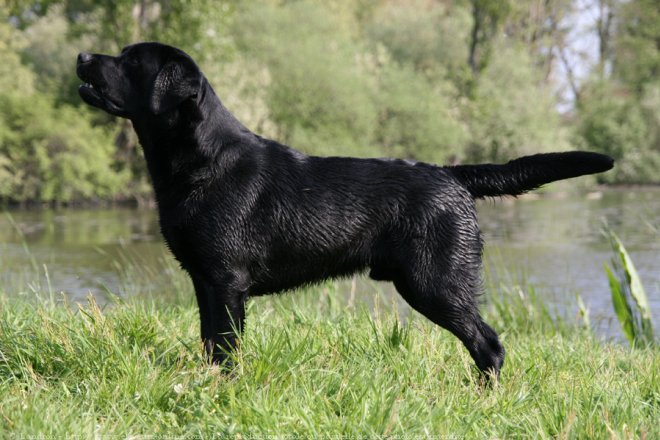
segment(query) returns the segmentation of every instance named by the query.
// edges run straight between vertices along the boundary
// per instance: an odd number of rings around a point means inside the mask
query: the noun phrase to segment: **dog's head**
[[[157,43],[140,43],[125,47],[118,57],[97,54],[79,53],[77,63],[77,75],[85,83],[79,87],[79,94],[86,103],[114,115],[132,119],[147,112],[154,115],[159,115],[174,109],[187,100],[196,98],[200,91],[203,75],[191,57],[180,50],[173,47]]]

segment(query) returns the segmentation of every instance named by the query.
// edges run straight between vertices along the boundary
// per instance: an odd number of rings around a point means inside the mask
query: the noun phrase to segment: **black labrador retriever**
[[[417,311],[460,338],[481,371],[498,376],[506,354],[495,331],[480,317],[476,299],[479,292],[482,249],[474,198],[517,195],[553,181],[609,170],[614,165],[611,157],[587,152],[550,153],[523,157],[501,165],[490,164],[443,167],[407,160],[309,156],[272,140],[262,138],[244,127],[223,105],[194,61],[184,51],[158,43],[141,43],[125,47],[119,56],[80,53],[76,73],[84,83],[78,91],[85,102],[114,115],[130,119],[141,143],[156,196],[162,233],[173,254],[192,278],[199,307],[202,340],[213,361],[222,364],[243,326],[246,298],[279,292],[333,277],[341,277],[367,270],[374,280],[393,282],[400,295]]]

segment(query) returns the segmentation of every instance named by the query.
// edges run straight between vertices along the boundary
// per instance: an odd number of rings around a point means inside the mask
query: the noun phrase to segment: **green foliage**
[[[48,93],[57,90],[57,77],[61,80],[66,76],[63,69],[64,59],[47,59],[54,70],[35,73],[22,63],[17,53],[30,50],[37,39],[44,42],[49,38],[37,38],[32,34],[20,33],[3,21],[0,25],[0,57],[3,61],[0,65],[0,83],[4,86],[0,91],[0,193],[0,200],[17,202],[34,201],[52,201],[63,202],[80,199],[111,198],[118,194],[126,181],[125,175],[118,173],[112,168],[114,148],[107,130],[93,127],[87,112],[67,105],[57,106]],[[54,80],[46,84],[45,78],[51,76]],[[56,49],[52,55],[57,57],[59,53]]]
[[[660,98],[657,8],[652,0],[609,2],[617,24],[606,52],[613,56],[599,64],[599,79],[581,83],[577,111],[560,121],[552,80],[556,55],[566,36],[561,21],[572,10],[571,0],[556,0],[552,2],[475,0],[463,2],[360,0],[299,1],[261,0],[242,2],[235,0],[17,0],[0,4],[0,85],[0,96],[26,97],[38,92],[47,124],[39,124],[42,138],[49,127],[79,127],[85,134],[94,125],[109,171],[124,187],[98,181],[79,191],[60,190],[61,183],[47,184],[48,179],[74,175],[66,171],[41,172],[41,177],[22,184],[26,191],[13,195],[13,199],[47,196],[52,199],[128,197],[141,200],[149,194],[145,166],[130,125],[97,111],[88,116],[76,92],[78,81],[72,69],[77,51],[115,53],[129,42],[157,40],[183,48],[196,59],[227,106],[251,129],[316,155],[397,156],[439,163],[470,161],[506,161],[518,155],[579,147],[611,154],[618,160],[614,171],[596,177],[606,183],[657,182],[660,160]],[[8,155],[6,144],[0,154],[0,180],[6,198],[17,178],[17,154]],[[6,120],[0,120],[1,142],[22,142],[33,135],[15,133]],[[99,165],[78,166],[87,173]],[[66,148],[86,150],[74,142]],[[97,157],[88,153],[79,154],[79,159]],[[46,143],[30,147],[42,151]],[[104,149],[114,143],[113,153]]]
[[[610,286],[614,309],[626,337],[633,346],[646,346],[654,343],[654,338],[650,305],[640,278],[630,257],[623,244],[612,230],[607,231],[615,255],[612,260],[612,267],[605,264],[605,268]]]
[[[466,62],[468,54],[470,15],[466,8],[438,2],[430,4],[423,1],[413,1],[409,3],[386,2],[373,12],[371,19],[365,26],[364,32],[369,43],[376,46],[381,45],[385,47],[394,61],[400,64],[411,66],[414,70],[432,78],[447,78],[452,80],[457,87],[462,87],[468,79],[469,68]]]
[[[450,84],[437,82],[435,86],[409,66],[400,66],[396,63],[388,63],[382,67],[379,77],[377,103],[379,110],[379,118],[376,136],[377,142],[388,156],[412,158],[442,164],[460,159],[468,136],[463,125],[457,108],[452,108],[450,95],[454,91]]]
[[[373,102],[374,80],[368,77],[355,61],[357,48],[347,33],[342,33],[340,25],[332,14],[322,4],[311,2],[294,2],[278,8],[269,5],[255,4],[243,11],[236,19],[234,33],[239,49],[255,56],[267,66],[271,79],[268,91],[267,102],[271,116],[279,130],[279,138],[307,152],[324,155],[335,154],[373,155],[378,152],[372,148],[373,131],[376,121],[376,109]]]
[[[62,5],[54,5],[48,9],[48,13],[38,18],[22,33],[26,40],[26,45],[21,51],[21,55],[25,64],[30,67],[37,77],[36,85],[39,92],[56,97],[58,101],[62,101],[77,105],[80,100],[77,91],[79,81],[76,76],[72,74],[72,67],[78,53],[85,47],[91,46],[90,38],[73,38],[70,32],[70,25],[64,14]]]
[[[610,77],[594,79],[586,83],[578,108],[577,133],[587,148],[611,154],[617,161],[614,171],[598,177],[608,182],[627,183],[660,182],[657,171],[660,166],[660,90],[660,70],[660,10],[654,0],[631,0],[614,5],[617,16],[617,32],[613,41],[614,55],[611,61],[612,71]]]
[[[468,104],[469,123],[472,135],[468,156],[472,161],[506,161],[513,157],[537,152],[560,151],[569,149],[566,132],[561,125],[552,97],[547,89],[539,86],[541,80],[538,73],[534,70],[532,61],[522,48],[501,40],[497,47],[497,56],[492,59],[489,65],[481,74],[473,94],[473,98]]]
[[[470,0],[472,20],[471,38],[469,50],[468,62],[474,74],[478,74],[488,66],[492,54],[493,44],[497,39],[497,33],[504,23],[508,15],[511,13],[512,5],[509,0]]]
[[[645,85],[652,83],[658,83],[658,77],[660,73],[660,9],[656,0],[630,0],[622,3],[619,7],[618,37],[615,43],[615,53],[613,69],[614,76],[640,95]]]
[[[125,176],[117,173],[112,169],[114,149],[108,135],[103,129],[92,127],[89,118],[78,110],[65,105],[56,108],[49,99],[38,94],[23,96],[10,95],[0,95],[0,111],[3,115],[3,121],[0,127],[0,158],[4,158],[5,165],[0,173],[0,199],[18,202],[34,200],[64,202],[78,199],[109,198],[119,193],[125,182]]]
[[[0,21],[0,61],[0,85],[1,83],[0,93],[7,91],[12,91],[18,93],[28,94],[33,92],[35,88],[35,74],[27,67],[21,63],[20,52],[27,44],[25,37],[19,32],[17,32],[8,22]],[[0,3],[0,18],[4,14],[5,10]],[[2,119],[0,119],[0,124],[2,124]]]
[[[657,95],[660,87],[649,87],[645,100],[641,102],[631,98],[622,88],[614,88],[606,83],[594,83],[584,95],[583,100],[579,108],[579,136],[587,149],[603,152],[615,158],[616,165],[612,172],[597,177],[608,182],[617,182],[636,183],[658,181],[658,170],[660,166],[660,120],[658,116],[660,109],[660,100]]]
[[[371,51],[352,38],[349,28],[344,28],[336,16],[324,6],[313,2],[296,2],[277,8],[261,4],[242,11],[235,21],[235,35],[239,50],[252,54],[267,67],[270,79],[266,101],[273,121],[279,130],[278,137],[294,146],[315,154],[372,156],[377,155],[400,156],[442,163],[450,157],[459,156],[466,137],[456,108],[452,108],[453,89],[450,84],[440,81],[432,82],[404,59],[398,61],[379,45]]]

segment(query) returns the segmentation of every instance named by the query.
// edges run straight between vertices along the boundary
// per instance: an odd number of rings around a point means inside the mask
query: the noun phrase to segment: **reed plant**
[[[654,337],[650,304],[640,277],[630,256],[620,239],[611,229],[606,229],[606,234],[610,240],[614,255],[610,265],[605,264],[605,269],[609,282],[614,310],[619,321],[624,334],[632,346],[646,346],[654,343]]]

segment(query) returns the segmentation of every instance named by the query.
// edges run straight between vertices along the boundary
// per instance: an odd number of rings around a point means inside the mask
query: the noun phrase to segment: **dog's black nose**
[[[83,64],[88,62],[92,60],[93,56],[91,54],[87,53],[79,53],[77,60],[79,64]]]

